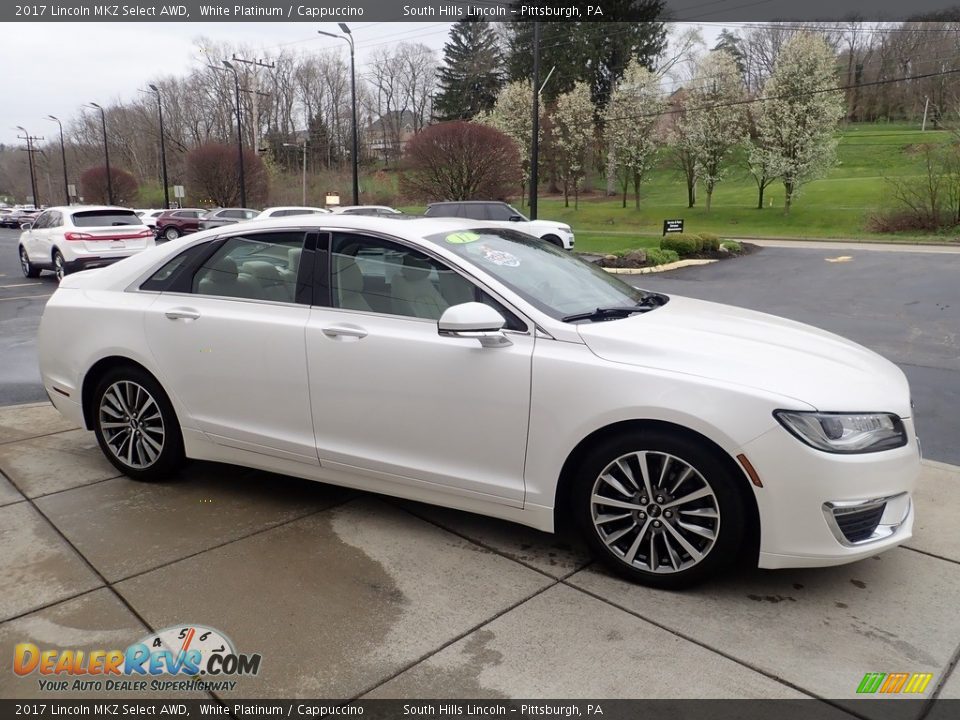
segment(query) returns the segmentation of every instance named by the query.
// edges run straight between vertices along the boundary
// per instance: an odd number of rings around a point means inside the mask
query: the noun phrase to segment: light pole
[[[283,147],[293,147],[302,148],[302,205],[306,207],[306,176],[307,154],[307,150],[308,138],[304,138],[302,145],[294,143],[283,143]]]
[[[105,119],[105,109],[96,103],[91,102],[87,105],[100,111],[101,117],[104,145],[107,180],[108,202],[109,206],[114,204],[111,173],[109,155],[108,143]]]
[[[529,192],[528,209],[531,220],[537,220],[538,211],[539,135],[539,118],[540,68],[540,36],[541,30],[539,21],[533,21],[533,71],[532,90],[533,94],[532,107],[532,135],[531,146]]]
[[[161,93],[155,84],[149,84],[148,86],[156,96],[157,100],[159,120],[160,148],[161,156],[162,176],[164,191],[164,209],[169,209],[170,205],[169,200],[169,191],[165,150],[164,129],[162,109],[162,102]]]
[[[63,177],[65,197],[65,204],[69,206],[70,204],[70,199],[68,177],[65,154],[65,147],[62,123],[57,117],[48,114],[47,119],[57,122],[59,129],[61,151],[61,155],[63,170]]]
[[[344,35],[338,35],[324,31],[318,31],[319,34],[335,38],[346,40],[350,47],[351,71],[351,94],[352,116],[352,160],[353,182],[353,205],[359,205],[358,155],[358,136],[357,113],[355,55],[355,49],[351,31],[345,23],[337,23]]]
[[[34,207],[39,207],[37,193],[37,189],[33,156],[34,151],[32,143],[33,138],[27,130],[21,126],[16,126],[16,128],[24,133],[24,138],[27,144],[28,161],[31,181],[31,189],[33,200]]]
[[[246,207],[245,174],[244,165],[240,97],[240,84],[238,72],[234,66],[227,60],[222,60],[223,65],[230,70],[233,74],[235,82],[235,94],[237,125],[238,159],[240,190],[240,207]]]

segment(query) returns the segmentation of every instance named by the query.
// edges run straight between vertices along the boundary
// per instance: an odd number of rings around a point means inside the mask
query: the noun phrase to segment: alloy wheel
[[[54,257],[54,269],[56,278],[58,282],[62,281],[65,275],[64,261],[62,256],[58,252]]]
[[[22,247],[19,254],[22,272],[25,277],[29,277],[31,274],[31,269],[29,261],[27,257],[26,252]]]
[[[670,574],[688,570],[705,559],[716,543],[720,528],[720,510],[717,498],[712,488],[699,471],[683,459],[669,453],[653,451],[637,451],[620,456],[604,468],[593,484],[590,501],[593,526],[601,541],[614,556],[633,568],[660,574]]]
[[[128,380],[121,380],[110,385],[101,397],[98,413],[99,424],[107,446],[116,458],[126,466],[136,469],[148,468],[156,462],[164,448],[165,430],[161,410],[153,396],[141,384]]]

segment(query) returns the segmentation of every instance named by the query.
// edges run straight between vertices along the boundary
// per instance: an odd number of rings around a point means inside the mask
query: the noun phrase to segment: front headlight
[[[773,415],[789,432],[808,445],[825,452],[847,454],[878,452],[907,445],[906,431],[900,417],[889,413],[837,413],[776,410]]]

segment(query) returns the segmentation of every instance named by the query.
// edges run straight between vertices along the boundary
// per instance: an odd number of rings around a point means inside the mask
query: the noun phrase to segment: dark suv
[[[173,240],[183,235],[199,231],[199,219],[207,212],[203,209],[189,208],[183,208],[166,211],[156,218],[156,230],[157,238],[163,240]]]

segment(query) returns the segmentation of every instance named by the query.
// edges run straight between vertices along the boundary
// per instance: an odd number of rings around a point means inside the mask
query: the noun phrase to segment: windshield
[[[595,265],[582,260],[550,243],[514,230],[494,228],[442,233],[425,238],[468,260],[510,288],[533,306],[554,318],[559,319],[583,313],[591,313],[600,308],[634,306],[647,300],[651,294],[628,285]]]

